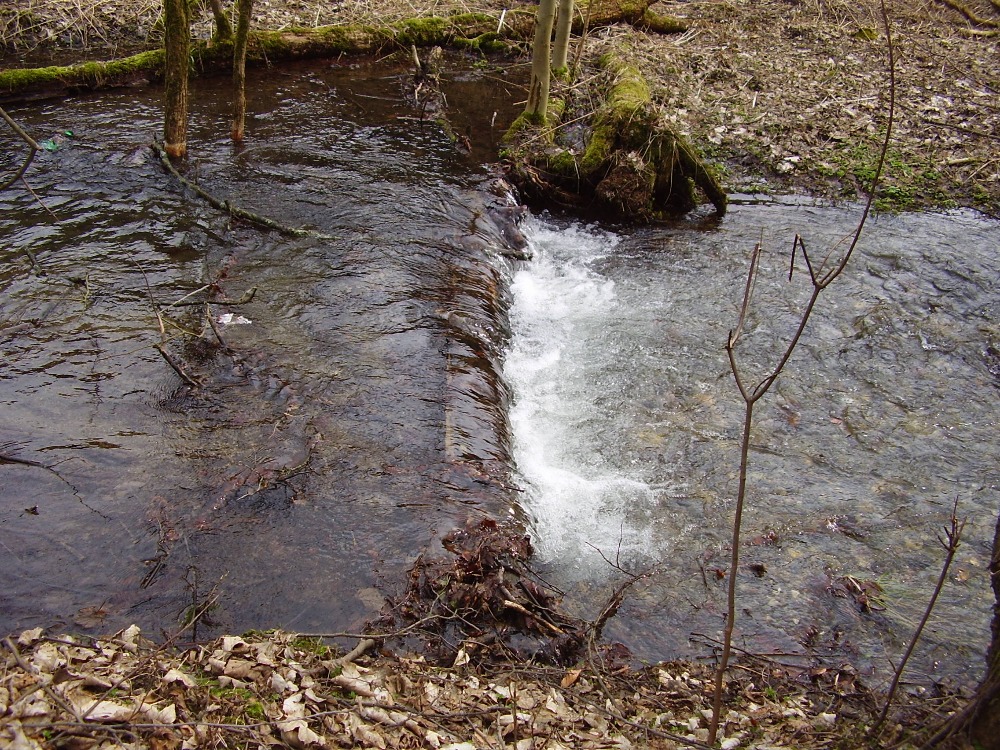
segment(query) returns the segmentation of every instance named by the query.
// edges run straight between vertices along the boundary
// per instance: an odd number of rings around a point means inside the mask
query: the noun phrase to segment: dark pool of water
[[[510,118],[510,91],[489,76],[450,75],[446,95],[465,104],[455,113],[455,128],[471,134],[472,154],[461,154],[437,127],[404,102],[410,74],[390,65],[344,63],[257,72],[252,81],[247,146],[235,150],[227,141],[228,95],[225,81],[197,80],[192,98],[189,176],[217,196],[291,226],[316,229],[324,238],[291,238],[236,223],[198,199],[165,173],[147,146],[160,130],[159,91],[140,89],[18,108],[12,112],[34,135],[57,146],[40,154],[27,177],[32,192],[19,185],[0,194],[0,404],[0,571],[0,630],[34,626],[111,628],[134,621],[151,631],[175,629],[189,606],[218,595],[210,617],[215,631],[275,626],[303,631],[357,629],[405,580],[404,571],[415,556],[471,514],[503,515],[511,512],[503,394],[496,373],[507,324],[499,254],[507,247],[490,209],[505,204],[483,162]],[[205,329],[205,305],[170,305],[206,299],[205,284],[217,284],[213,299],[236,299],[255,286],[254,300],[241,306],[212,305],[213,319],[228,312],[250,323],[217,324],[230,350],[207,346],[184,333]],[[155,348],[158,343],[201,387],[186,386]],[[4,167],[16,161],[16,139],[3,133]]]

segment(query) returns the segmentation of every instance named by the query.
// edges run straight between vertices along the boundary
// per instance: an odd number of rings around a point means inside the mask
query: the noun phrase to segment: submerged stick
[[[154,347],[175,373],[190,386],[195,387],[200,387],[201,383],[196,379],[188,374],[179,363],[177,363],[161,344],[156,344]]]
[[[174,176],[179,182],[215,208],[237,218],[259,227],[276,231],[282,234],[301,237],[309,237],[331,240],[335,237],[315,231],[292,227],[234,205],[228,201],[224,201],[212,195],[196,184],[179,173],[171,161],[166,152],[158,143],[153,143],[150,147],[158,157],[166,170]]]
[[[0,184],[0,190],[4,190],[12,185],[24,175],[32,162],[36,154],[40,149],[39,145],[27,132],[22,129],[16,121],[12,119],[4,109],[0,106],[0,116],[14,131],[28,147],[28,150],[25,158],[21,165],[11,177]]]

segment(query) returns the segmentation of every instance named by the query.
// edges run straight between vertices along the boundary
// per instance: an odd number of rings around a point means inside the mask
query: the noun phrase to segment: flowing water
[[[516,93],[486,76],[458,76],[446,88],[458,132],[472,133],[472,153],[464,155],[402,99],[408,73],[385,65],[295,66],[256,76],[247,147],[235,150],[226,142],[228,101],[222,82],[197,82],[187,174],[218,197],[322,236],[290,238],[230,221],[167,176],[146,146],[159,128],[158,92],[140,89],[18,108],[12,113],[49,145],[21,184],[0,193],[0,571],[0,631],[36,626],[106,630],[135,621],[148,630],[173,631],[193,605],[212,603],[201,633],[272,627],[323,632],[356,629],[402,588],[411,561],[472,514],[525,519],[545,575],[566,592],[566,605],[592,618],[629,571],[654,571],[636,585],[607,631],[644,659],[707,655],[721,628],[742,408],[722,345],[739,312],[749,249],[761,236],[770,247],[741,354],[748,379],[774,357],[806,293],[801,260],[794,284],[779,284],[796,230],[817,258],[851,230],[857,211],[780,202],[736,205],[723,222],[706,217],[650,230],[586,226],[542,214],[522,224],[536,258],[518,263],[507,258],[511,211],[485,164],[511,115]],[[942,554],[936,539],[957,496],[966,534],[918,661],[918,679],[975,679],[987,636],[990,599],[985,569],[997,513],[998,227],[970,214],[878,217],[844,276],[826,294],[786,372],[758,409],[751,452],[738,633],[742,647],[849,660],[880,676],[902,648],[938,573]],[[880,583],[884,600],[864,613],[849,581]],[[205,295],[225,347],[198,343],[181,330],[206,331]],[[17,141],[3,133],[3,169],[18,162]],[[199,385],[184,384],[155,345]],[[220,304],[256,287],[251,302]]]
[[[917,623],[939,573],[944,552],[939,543],[956,497],[967,526],[949,581],[920,651],[917,673],[930,678],[980,671],[992,600],[987,570],[997,513],[998,340],[1000,229],[971,214],[879,216],[871,221],[847,272],[827,290],[786,370],[754,412],[740,574],[738,644],[756,652],[846,654],[865,669],[883,675]],[[566,588],[592,618],[606,600],[583,593],[602,580],[606,595],[630,573],[656,572],[638,585],[608,633],[638,647],[647,659],[663,653],[699,654],[721,634],[744,408],[723,347],[739,316],[751,248],[760,240],[766,249],[738,354],[741,376],[748,385],[758,383],[777,362],[798,321],[811,286],[801,256],[792,283],[787,281],[792,237],[801,232],[812,257],[819,260],[851,234],[860,211],[776,202],[734,206],[725,220],[616,233],[552,219],[535,219],[529,229],[536,259],[513,277],[513,342],[504,370],[515,396],[511,417],[518,466],[539,554],[550,580]],[[865,611],[864,582],[875,582],[883,590]]]

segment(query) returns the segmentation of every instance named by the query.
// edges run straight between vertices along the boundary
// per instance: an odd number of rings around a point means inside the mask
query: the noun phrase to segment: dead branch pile
[[[415,625],[427,655],[442,663],[533,660],[548,664],[570,665],[579,658],[589,630],[588,624],[558,611],[558,595],[535,580],[528,564],[531,553],[530,541],[522,532],[488,518],[450,532],[441,542],[452,558],[419,557],[412,567],[406,593],[398,600],[390,602],[378,627],[388,629],[403,625]]]

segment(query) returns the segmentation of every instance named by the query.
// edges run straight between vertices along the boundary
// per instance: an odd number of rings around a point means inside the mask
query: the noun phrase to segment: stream
[[[644,573],[605,632],[643,660],[707,657],[721,632],[743,408],[723,346],[740,310],[749,253],[759,239],[767,247],[741,354],[748,379],[775,361],[809,290],[803,263],[787,284],[791,238],[799,232],[817,259],[851,233],[861,209],[739,195],[724,221],[700,213],[670,226],[635,228],[584,224],[543,212],[513,227],[517,208],[488,163],[516,109],[517,87],[480,71],[445,76],[455,130],[470,135],[472,152],[462,153],[403,100],[409,72],[393,65],[345,61],[254,72],[247,146],[229,144],[227,81],[195,81],[186,175],[215,196],[317,236],[288,237],[228,219],[166,174],[148,146],[160,127],[159,91],[142,88],[14,107],[9,112],[46,146],[21,182],[0,195],[0,631],[35,627],[103,633],[135,622],[150,633],[171,633],[202,608],[198,636],[275,627],[302,632],[356,631],[405,586],[406,572],[419,553],[440,551],[439,537],[472,517],[510,518],[526,525],[541,573],[564,592],[564,606],[591,619],[628,574]],[[825,294],[785,373],[755,411],[741,569],[738,646],[801,661],[850,662],[877,681],[885,679],[923,611],[942,563],[941,534],[956,499],[965,527],[961,547],[908,679],[972,683],[981,672],[992,601],[987,570],[997,512],[1000,226],[969,212],[874,217],[844,275]],[[17,139],[0,133],[0,165],[5,175],[21,161]],[[524,232],[534,260],[511,260],[509,240]]]

